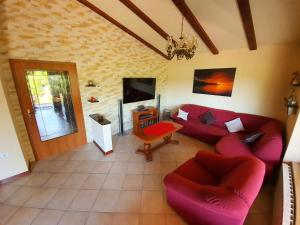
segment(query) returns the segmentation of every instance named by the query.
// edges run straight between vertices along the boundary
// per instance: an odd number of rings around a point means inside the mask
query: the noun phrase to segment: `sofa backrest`
[[[217,109],[204,106],[197,105],[191,104],[186,104],[179,107],[183,110],[187,112],[189,112],[188,117],[189,120],[200,120],[201,115],[202,115],[208,111],[209,111],[213,114],[216,119],[216,122],[213,124],[215,125],[222,128],[225,128],[225,122],[229,121],[238,117],[238,114],[232,111]]]
[[[247,132],[251,132],[256,131],[262,127],[262,125],[270,121],[273,121],[274,119],[262,116],[250,114],[242,113],[237,113],[232,111],[220,109],[217,109],[199,105],[191,104],[185,104],[180,107],[180,108],[185,111],[189,113],[188,116],[188,120],[200,120],[201,115],[209,111],[215,116],[216,120],[215,125],[222,128],[226,129],[226,127],[224,123],[234,119],[237,118],[241,118],[241,120]]]
[[[263,125],[264,124],[274,119],[262,116],[250,114],[242,113],[238,113],[238,117],[240,117],[242,122],[244,126],[247,131],[248,132],[252,132],[256,131],[262,127]]]

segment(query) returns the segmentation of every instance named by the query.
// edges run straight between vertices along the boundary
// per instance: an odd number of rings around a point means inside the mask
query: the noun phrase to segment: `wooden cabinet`
[[[158,117],[157,109],[154,107],[146,107],[145,109],[140,111],[138,110],[133,110],[132,114],[133,122],[133,132],[134,134],[138,134],[142,133],[144,128],[154,124],[157,123]]]

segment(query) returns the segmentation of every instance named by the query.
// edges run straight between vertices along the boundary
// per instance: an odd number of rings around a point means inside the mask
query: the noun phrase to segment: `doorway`
[[[76,67],[75,63],[37,61],[33,60],[25,60],[11,59],[10,63],[20,104],[23,116],[35,156],[37,160],[46,159],[55,155],[78,147],[86,143],[86,139],[81,100],[78,83]]]

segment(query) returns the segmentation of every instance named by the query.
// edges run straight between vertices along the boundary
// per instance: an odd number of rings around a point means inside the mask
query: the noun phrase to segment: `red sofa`
[[[211,152],[199,151],[195,157],[186,162],[174,171],[166,176],[164,180],[166,187],[166,194],[168,203],[189,225],[242,225],[249,210],[260,189],[263,182],[265,171],[265,165],[261,161],[251,157],[241,157],[229,158]]]
[[[267,174],[271,173],[274,166],[280,163],[283,146],[282,135],[282,127],[279,121],[271,118],[261,116],[242,113],[237,113],[232,111],[216,109],[198,105],[186,104],[179,107],[184,111],[189,113],[187,121],[178,118],[176,112],[171,118],[176,122],[182,124],[183,128],[179,132],[198,139],[209,144],[214,144],[217,152],[223,155],[232,157],[237,156],[254,156],[265,162],[266,166]],[[224,123],[236,118],[240,118],[244,126],[246,131],[235,133],[229,133]],[[257,142],[252,145],[247,145],[240,140],[246,135],[257,131],[259,131],[264,134]],[[208,111],[210,111],[216,119],[215,124],[207,125],[201,122],[201,116]]]

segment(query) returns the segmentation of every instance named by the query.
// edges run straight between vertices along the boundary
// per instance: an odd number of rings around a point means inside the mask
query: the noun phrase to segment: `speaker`
[[[118,109],[119,125],[119,135],[123,135],[124,134],[123,121],[123,102],[122,100],[118,100]]]
[[[159,93],[157,96],[157,113],[158,117],[157,115],[157,120],[159,123],[160,119],[160,108],[161,96]]]

